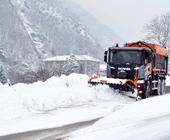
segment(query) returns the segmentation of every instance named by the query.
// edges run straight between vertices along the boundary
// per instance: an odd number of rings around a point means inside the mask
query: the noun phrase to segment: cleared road
[[[84,128],[93,124],[100,119],[102,118],[98,118],[96,119],[90,120],[88,121],[80,122],[64,126],[56,128],[47,129],[35,131],[33,131],[22,133],[14,134],[0,137],[0,140],[61,140],[69,133],[75,131],[79,129]]]

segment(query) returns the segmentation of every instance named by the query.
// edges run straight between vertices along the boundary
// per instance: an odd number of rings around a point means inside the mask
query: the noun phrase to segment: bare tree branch
[[[151,23],[149,23],[144,26],[145,36],[145,41],[149,41],[154,43],[158,43],[162,46],[164,47],[168,47],[170,44],[170,13],[166,13],[166,14],[156,17],[149,22]]]

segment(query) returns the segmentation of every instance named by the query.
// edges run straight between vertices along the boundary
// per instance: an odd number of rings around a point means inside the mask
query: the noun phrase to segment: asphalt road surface
[[[90,120],[88,121],[80,122],[64,126],[56,128],[47,129],[34,131],[27,132],[15,134],[3,136],[0,137],[0,140],[61,140],[65,138],[67,134],[68,134],[79,129],[84,128],[88,126],[92,125],[101,118],[97,118],[97,119]]]

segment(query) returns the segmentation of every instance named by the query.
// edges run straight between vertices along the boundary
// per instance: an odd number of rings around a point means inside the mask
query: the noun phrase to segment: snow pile
[[[131,104],[118,111],[98,122],[93,126],[84,130],[82,130],[76,133],[74,137],[67,139],[82,140],[87,140],[85,139],[92,140],[101,140],[105,139],[109,140],[113,140],[113,138],[117,140],[137,140],[135,139],[142,140],[150,140],[148,139],[157,140],[166,139],[170,137],[170,101],[170,95],[165,95],[165,96],[150,98],[146,100],[143,100],[139,102]]]
[[[0,132],[0,136],[10,134],[35,130],[58,127],[69,124],[89,120],[99,118],[111,113],[112,112],[118,110],[128,104],[134,102],[134,100],[116,93],[116,92],[106,86],[99,86],[93,87],[89,86],[87,82],[89,78],[88,76],[79,74],[72,74],[69,76],[53,77],[45,82],[39,82],[32,84],[28,85],[24,84],[19,84],[12,86],[4,85],[0,85]]]
[[[7,85],[3,86],[4,85],[0,85],[0,120],[9,120],[14,119],[20,117],[24,117],[25,115],[29,115],[33,113],[43,114],[55,110],[62,108],[67,108],[79,106],[87,104],[93,104],[100,100],[109,101],[114,100],[116,103],[116,101],[120,102],[125,103],[127,102],[127,98],[120,95],[113,94],[113,91],[106,86],[90,87],[89,86],[87,82],[88,80],[88,76],[84,75],[76,74],[72,74],[69,76],[61,76],[60,78],[54,77],[43,83],[44,82],[39,82],[32,84],[28,85],[24,84],[18,84],[11,87]]]

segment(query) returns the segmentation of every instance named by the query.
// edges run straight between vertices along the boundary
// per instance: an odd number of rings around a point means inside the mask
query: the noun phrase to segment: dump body
[[[162,56],[167,57],[168,55],[167,49],[162,47],[159,45],[150,43],[142,42],[138,41],[140,42],[130,43],[126,43],[125,46],[127,48],[131,48],[135,47],[142,48],[147,48],[152,50],[153,54],[156,54]]]

